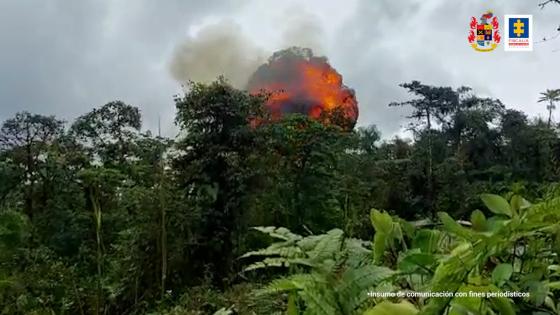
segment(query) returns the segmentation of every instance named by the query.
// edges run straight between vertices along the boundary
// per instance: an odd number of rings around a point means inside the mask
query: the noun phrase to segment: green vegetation
[[[482,198],[491,216],[487,218],[480,209],[473,212],[468,227],[462,226],[444,212],[439,213],[438,227],[433,229],[417,226],[374,209],[371,213],[371,220],[376,232],[371,247],[368,242],[346,237],[342,230],[334,229],[324,234],[302,237],[282,228],[257,228],[262,232],[281,240],[264,249],[247,253],[244,258],[257,256],[261,259],[247,267],[246,271],[263,268],[284,267],[291,271],[287,275],[275,280],[259,291],[258,295],[286,293],[289,299],[294,299],[295,315],[304,310],[303,314],[392,314],[397,311],[401,314],[558,314],[558,302],[554,291],[559,290],[557,245],[558,225],[560,201],[559,197],[533,206],[520,195],[512,195],[509,202],[498,195],[484,194]],[[465,292],[465,297],[444,297],[427,299],[422,297],[407,297],[377,298],[371,292],[383,292]],[[509,298],[497,294],[498,292],[527,292],[530,296]],[[490,292],[490,297],[473,296],[468,292]]]
[[[434,87],[414,81],[401,86],[410,92],[411,99],[390,104],[411,109],[411,140],[398,138],[383,140],[374,125],[350,130],[320,121],[339,121],[340,117],[318,121],[294,114],[273,122],[263,109],[264,96],[252,96],[219,80],[211,84],[192,84],[186,94],[175,98],[180,135],[172,140],[142,131],[140,110],[116,100],[70,121],[23,112],[3,122],[0,131],[0,314],[322,314],[454,314],[560,314],[560,185],[560,136],[552,117],[558,95],[550,89],[541,98],[547,103],[546,120],[528,118],[524,113],[508,108],[498,100],[479,97],[468,88]],[[373,292],[530,292],[529,297],[378,297]]]

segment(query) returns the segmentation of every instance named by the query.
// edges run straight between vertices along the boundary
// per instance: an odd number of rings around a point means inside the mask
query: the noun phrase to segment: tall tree
[[[560,101],[560,89],[548,89],[544,92],[541,92],[541,96],[538,101],[539,102],[548,102],[547,108],[548,112],[548,116],[547,125],[550,129],[552,117],[552,111],[556,108],[555,103],[555,102]]]
[[[427,134],[428,144],[427,156],[428,164],[426,169],[427,175],[427,182],[428,190],[427,199],[429,208],[431,209],[432,215],[435,219],[435,212],[433,208],[434,181],[433,176],[433,159],[432,136],[432,129],[433,119],[435,118],[437,122],[441,123],[447,113],[458,106],[459,99],[457,92],[450,87],[437,87],[423,84],[418,81],[413,81],[410,83],[406,83],[399,85],[408,90],[408,92],[416,96],[414,99],[402,102],[392,102],[388,106],[411,106],[413,110],[412,114],[408,117],[417,120],[416,124],[411,124],[411,127],[414,131],[419,124],[426,123],[425,133]]]
[[[211,280],[216,284],[223,284],[231,274],[241,231],[245,196],[248,182],[253,172],[247,162],[254,149],[253,122],[259,119],[262,108],[262,99],[235,89],[222,79],[208,85],[200,84],[192,84],[185,96],[176,99],[177,113],[176,121],[181,128],[185,136],[177,142],[177,148],[182,152],[175,162],[180,180],[193,208],[198,208],[202,215],[201,221],[198,227],[199,245],[193,253],[200,265],[193,267],[200,272],[204,272],[199,268],[209,268],[212,272]]]
[[[261,171],[259,184],[260,188],[255,203],[260,211],[268,214],[269,221],[264,221],[258,224],[281,224],[302,233],[312,231],[317,232],[332,228],[332,223],[342,220],[342,211],[347,203],[344,197],[339,195],[341,173],[346,170],[340,170],[340,161],[345,154],[345,149],[349,147],[348,142],[350,134],[338,126],[321,122],[305,116],[296,114],[285,116],[282,120],[266,126],[262,129],[262,142],[259,146],[260,154],[255,168]]]
[[[379,131],[375,125],[370,125],[370,126],[358,128],[356,132],[358,137],[359,147],[365,154],[374,154],[377,150],[376,142],[380,141],[381,136]]]
[[[16,113],[15,118],[11,118],[5,121],[0,129],[0,150],[4,155],[8,155],[10,160],[23,169],[23,176],[20,183],[24,185],[25,205],[25,211],[29,218],[33,216],[34,203],[33,198],[36,184],[45,174],[39,171],[39,165],[44,158],[50,145],[51,145],[63,134],[63,122],[51,116],[45,116],[24,112]]]
[[[124,164],[127,157],[133,154],[134,149],[133,144],[139,133],[142,124],[140,112],[138,108],[124,103],[120,101],[113,101],[93,110],[77,119],[72,126],[70,131],[90,153],[94,157],[98,158],[107,165]]]
[[[470,89],[464,87],[457,90],[459,97],[458,106],[450,112],[446,121],[443,125],[443,131],[453,147],[453,151],[458,162],[461,168],[464,169],[465,165],[470,163],[480,165],[488,165],[488,158],[496,154],[494,149],[498,136],[496,131],[491,128],[491,124],[496,122],[505,107],[500,101],[488,98],[482,98],[470,93]]]

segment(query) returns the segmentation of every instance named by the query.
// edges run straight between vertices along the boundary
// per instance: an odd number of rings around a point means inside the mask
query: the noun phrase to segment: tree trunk
[[[104,308],[103,304],[102,289],[102,260],[103,260],[101,228],[102,218],[102,211],[98,196],[96,192],[94,187],[90,187],[89,190],[91,202],[93,209],[93,215],[95,223],[96,242],[96,256],[97,278],[97,284],[95,302],[95,314],[99,315]]]
[[[552,111],[553,107],[553,102],[554,101],[550,100],[549,109],[549,113],[547,127],[550,128],[551,124]]]
[[[426,111],[428,139],[428,163],[427,174],[428,184],[427,199],[429,210],[431,214],[433,220],[435,220],[436,215],[434,210],[433,203],[433,159],[432,144],[431,121],[431,116],[428,108]]]
[[[33,199],[34,189],[33,172],[34,168],[33,165],[34,163],[32,153],[31,132],[30,127],[28,122],[27,127],[26,144],[26,170],[25,172],[26,180],[25,184],[28,185],[25,190],[25,211],[31,221],[33,214]]]
[[[163,189],[163,185],[164,177],[163,179],[164,170],[163,163],[164,162],[160,161],[160,173],[159,194],[158,198],[159,200],[159,204],[161,220],[161,297],[163,301],[165,294],[166,281],[167,273],[167,241],[166,218],[166,211],[164,203]]]

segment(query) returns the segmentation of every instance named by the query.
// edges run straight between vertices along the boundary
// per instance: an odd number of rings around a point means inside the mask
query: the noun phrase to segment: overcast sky
[[[241,0],[237,1],[151,0],[82,0],[78,1],[48,0],[0,0],[0,120],[4,120],[23,110],[44,114],[52,114],[69,121],[93,108],[118,99],[139,107],[144,115],[144,129],[156,130],[159,115],[165,135],[174,136],[173,120],[175,109],[172,96],[180,91],[180,84],[170,70],[170,66],[178,51],[196,41],[205,30],[221,25],[244,40],[245,52],[260,62],[270,52],[292,45],[307,45],[329,58],[331,64],[343,75],[345,84],[355,89],[360,109],[359,125],[376,124],[387,138],[396,133],[405,125],[403,110],[387,107],[388,102],[407,99],[407,95],[397,84],[416,80],[435,85],[470,86],[479,94],[500,99],[509,107],[523,110],[531,116],[544,115],[546,106],[537,102],[540,92],[548,88],[560,88],[560,38],[536,44],[532,53],[504,52],[502,46],[490,53],[475,52],[467,42],[470,18],[491,9],[501,20],[504,14],[534,14],[534,40],[554,36],[560,23],[560,5],[551,4],[542,11],[538,6],[539,0],[489,0],[466,1],[431,0],[406,1],[384,0],[343,0],[336,1],[314,0]],[[206,56],[226,54],[229,48],[223,47]],[[239,61],[246,69],[252,63]]]

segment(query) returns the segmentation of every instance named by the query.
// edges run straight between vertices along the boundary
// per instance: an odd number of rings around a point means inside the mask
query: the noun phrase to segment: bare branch
[[[540,2],[538,6],[542,9],[544,9],[544,7],[550,3],[555,3],[560,5],[560,0],[549,0],[545,1],[541,3]]]

